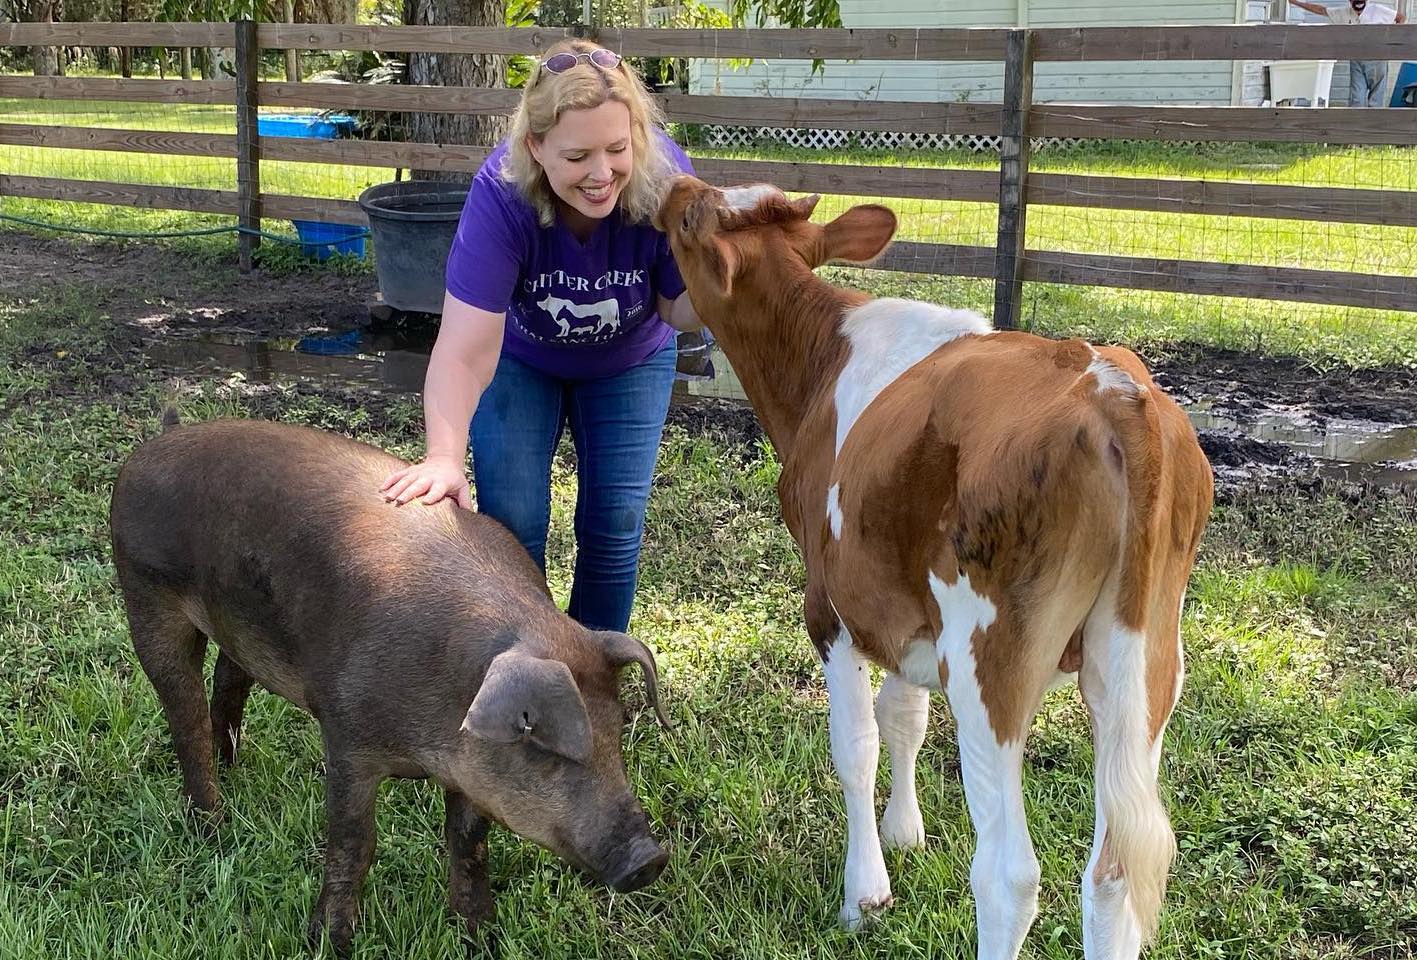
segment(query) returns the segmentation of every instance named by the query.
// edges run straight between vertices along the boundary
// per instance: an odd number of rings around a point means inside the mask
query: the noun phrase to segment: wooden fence
[[[1028,204],[1417,227],[1417,191],[1293,186],[1237,182],[1029,173],[1029,139],[1051,137],[1177,141],[1275,141],[1345,145],[1417,145],[1417,109],[1118,106],[1031,102],[1033,66],[1043,61],[1170,60],[1400,59],[1417,50],[1417,26],[1304,27],[1266,25],[1028,29],[728,30],[636,29],[598,31],[600,41],[628,55],[659,57],[1002,61],[1006,78],[1003,103],[878,101],[661,95],[669,119],[692,123],[1002,136],[999,172],[695,158],[700,176],[717,183],[771,182],[793,192],[998,203],[998,243],[993,247],[907,242],[891,245],[878,268],[995,279],[995,322],[1002,327],[1016,324],[1023,281],[1105,286],[1417,311],[1417,277],[1034,250],[1024,245]],[[0,174],[0,194],[237,215],[243,227],[258,228],[262,218],[301,218],[360,225],[366,220],[354,201],[264,193],[258,184],[261,159],[474,172],[488,151],[470,146],[260,137],[254,120],[259,106],[510,114],[519,94],[514,90],[258,81],[255,67],[265,49],[535,54],[578,30],[540,28],[374,27],[237,23],[0,24],[0,45],[235,47],[238,77],[229,81],[0,77],[0,97],[236,105],[237,134],[225,135],[0,123],[0,144],[236,158],[237,178],[232,192]],[[243,233],[242,261],[248,265],[253,236]]]

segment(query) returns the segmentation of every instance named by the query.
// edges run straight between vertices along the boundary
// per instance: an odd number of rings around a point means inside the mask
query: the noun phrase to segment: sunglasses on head
[[[541,61],[541,67],[554,74],[561,74],[583,62],[591,64],[605,71],[612,71],[623,61],[619,54],[604,48],[597,48],[588,52],[564,52],[555,54]]]

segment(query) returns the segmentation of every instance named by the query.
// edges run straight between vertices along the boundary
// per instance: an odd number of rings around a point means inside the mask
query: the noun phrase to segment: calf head
[[[495,657],[462,723],[465,736],[458,779],[467,781],[466,793],[483,812],[523,837],[540,844],[620,892],[632,891],[655,880],[668,860],[668,853],[652,838],[644,811],[628,785],[621,743],[627,714],[618,696],[618,670],[633,662],[643,669],[649,701],[663,726],[670,726],[658,697],[656,665],[652,653],[640,642],[619,632],[588,633],[590,653],[572,661],[539,656],[517,646]]]
[[[783,291],[785,282],[800,271],[808,272],[827,262],[865,263],[879,256],[895,233],[897,217],[885,206],[871,204],[855,206],[825,225],[808,221],[821,197],[814,195],[791,201],[779,188],[766,184],[720,189],[684,174],[669,182],[653,224],[666,234],[698,313],[709,321],[749,279],[757,278],[762,290]]]

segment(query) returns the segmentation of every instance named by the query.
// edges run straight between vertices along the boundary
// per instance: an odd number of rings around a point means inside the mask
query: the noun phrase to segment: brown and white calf
[[[696,309],[738,374],[783,464],[779,490],[785,520],[805,556],[807,629],[823,660],[830,698],[830,743],[848,814],[843,922],[851,928],[892,899],[881,847],[921,845],[925,833],[914,790],[914,763],[926,729],[929,689],[945,692],[956,719],[967,803],[977,836],[971,871],[981,958],[1014,958],[1035,914],[1040,873],[1026,822],[1021,785],[1024,741],[1042,697],[1052,684],[1075,673],[1093,721],[1097,828],[1083,883],[1084,942],[1088,957],[1135,957],[1156,923],[1175,842],[1156,788],[1162,733],[1182,685],[1179,610],[1212,495],[1211,472],[1184,413],[1153,384],[1139,358],[1125,349],[997,331],[973,312],[835,288],[812,273],[827,261],[867,262],[881,253],[896,229],[895,217],[885,206],[857,206],[825,226],[808,222],[817,197],[793,201],[770,185],[718,190],[688,176],[670,183],[656,223],[667,232]],[[882,737],[890,753],[893,786],[877,831],[873,791]],[[871,661],[887,672],[872,711]]]

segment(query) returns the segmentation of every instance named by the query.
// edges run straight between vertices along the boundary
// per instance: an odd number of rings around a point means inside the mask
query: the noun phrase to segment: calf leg
[[[220,808],[220,795],[213,766],[210,720],[202,672],[207,639],[182,611],[176,599],[146,584],[134,584],[130,578],[124,583],[125,603],[135,652],[161,703],[183,775],[184,793],[196,807],[215,814]]]
[[[880,838],[885,847],[908,848],[922,846],[926,839],[916,794],[916,759],[923,743],[928,716],[929,692],[904,680],[896,674],[889,674],[884,681],[876,698],[875,717],[889,753],[891,768],[891,793],[880,823]]]
[[[464,794],[449,790],[445,792],[445,828],[449,859],[449,890],[452,909],[465,919],[469,935],[476,938],[481,925],[493,918],[493,900],[488,873],[488,838],[489,821],[475,812]]]
[[[874,785],[878,767],[880,742],[876,721],[872,713],[872,693],[867,662],[853,646],[844,628],[826,653],[825,670],[830,701],[829,724],[832,755],[843,790],[847,821],[847,847],[844,900],[839,919],[849,929],[858,929],[870,913],[891,905],[891,891],[874,814]]]
[[[322,931],[327,935],[336,955],[344,958],[351,951],[362,886],[373,857],[375,842],[374,804],[381,775],[361,769],[345,757],[335,755],[327,743],[326,803],[328,839],[326,852],[324,881],[308,927],[311,946],[318,947]]]
[[[1013,960],[1036,914],[1040,871],[1025,818],[1022,793],[1022,758],[1028,725],[1057,662],[1056,653],[1044,676],[1035,676],[1030,668],[1017,665],[1008,673],[988,671],[981,675],[975,649],[1017,649],[1016,625],[999,615],[994,603],[973,591],[965,575],[949,586],[931,576],[944,623],[938,646],[948,667],[947,696],[956,720],[967,806],[977,834],[970,876],[976,911],[980,960]],[[1014,701],[1014,717],[991,716],[982,696],[985,682],[994,690],[1000,684],[1014,684],[1022,695]]]
[[[1091,715],[1095,748],[1095,827],[1091,855],[1082,880],[1084,954],[1090,960],[1135,960],[1154,925],[1174,847],[1169,818],[1156,792],[1164,727],[1180,691],[1183,672],[1178,625],[1168,623],[1151,635],[1121,627],[1105,607],[1087,623],[1079,686]],[[1150,713],[1156,703],[1166,708],[1159,717]],[[1121,816],[1109,823],[1108,808]],[[1161,695],[1150,695],[1154,685]]]
[[[221,652],[215,664],[212,687],[211,724],[218,757],[223,766],[229,767],[234,764],[241,736],[242,719],[247,698],[255,679],[226,654]]]

